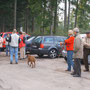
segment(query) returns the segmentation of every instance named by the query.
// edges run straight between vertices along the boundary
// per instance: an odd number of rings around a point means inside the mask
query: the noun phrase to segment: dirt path
[[[67,65],[63,58],[51,59],[46,58],[48,57],[43,58],[39,59],[41,58],[36,58],[37,62],[36,63],[36,68],[33,69],[28,66],[26,62],[28,60],[19,60],[19,64],[9,64],[9,57],[6,57],[3,52],[3,56],[0,56],[0,90],[90,90],[90,72],[82,72],[82,77],[80,78],[75,78],[70,75],[70,72],[65,72],[65,70],[67,66]],[[82,65],[82,69],[84,68]]]

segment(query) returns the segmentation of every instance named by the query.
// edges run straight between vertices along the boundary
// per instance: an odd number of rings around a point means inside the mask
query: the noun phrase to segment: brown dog
[[[27,56],[28,58],[28,62],[27,62],[29,66],[29,62],[30,62],[30,66],[33,68],[35,68],[35,61],[36,61],[35,57],[28,54]]]

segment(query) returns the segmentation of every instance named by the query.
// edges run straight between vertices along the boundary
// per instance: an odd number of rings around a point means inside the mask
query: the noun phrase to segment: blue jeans
[[[10,46],[8,45],[6,45],[6,56],[8,56],[8,51],[10,56]]]
[[[18,47],[14,47],[10,46],[10,62],[13,62],[13,56],[15,53],[15,60],[17,64],[18,62]]]
[[[74,67],[73,56],[73,51],[67,51],[67,60],[68,68],[67,68],[70,72],[71,70],[71,66]]]

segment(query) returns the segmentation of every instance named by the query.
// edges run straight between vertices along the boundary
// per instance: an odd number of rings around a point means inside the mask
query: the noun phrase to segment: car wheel
[[[51,49],[49,52],[49,57],[52,58],[56,58],[57,56],[57,51],[55,49]]]
[[[43,54],[38,54],[39,57],[43,57]]]

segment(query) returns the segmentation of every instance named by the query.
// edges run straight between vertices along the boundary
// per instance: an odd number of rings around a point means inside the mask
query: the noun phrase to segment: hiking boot
[[[81,77],[81,76],[76,74],[74,75],[72,76],[74,77]]]
[[[12,62],[9,63],[12,64]]]
[[[71,75],[75,75],[74,71],[73,73],[72,71]]]
[[[88,72],[90,70],[83,70],[84,72]]]
[[[15,63],[18,64],[18,62]]]

